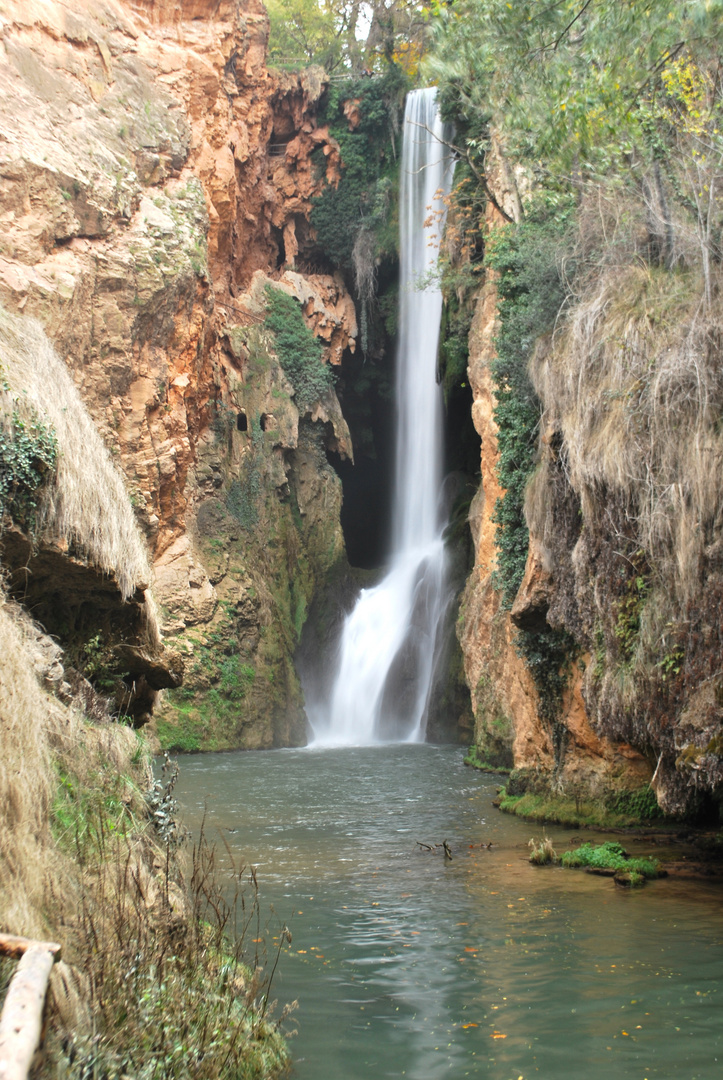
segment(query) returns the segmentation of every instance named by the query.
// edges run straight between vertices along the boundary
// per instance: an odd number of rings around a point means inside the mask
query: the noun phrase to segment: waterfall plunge
[[[362,745],[393,741],[423,741],[427,706],[432,685],[438,632],[447,602],[443,524],[441,512],[442,402],[436,371],[442,296],[437,286],[420,287],[420,280],[436,267],[437,249],[444,222],[443,196],[450,189],[453,166],[449,153],[439,140],[444,130],[436,108],[435,88],[410,92],[405,109],[400,202],[400,332],[396,380],[398,419],[392,553],[387,574],[377,587],[363,590],[343,626],[337,670],[330,701],[310,715],[314,745]]]

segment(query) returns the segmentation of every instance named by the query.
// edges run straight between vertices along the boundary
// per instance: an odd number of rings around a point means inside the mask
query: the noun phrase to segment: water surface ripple
[[[367,1080],[390,1077],[435,1080],[463,1078],[585,1080],[719,1080],[723,1055],[719,1006],[723,963],[723,923],[720,887],[664,879],[632,893],[618,889],[610,880],[558,868],[535,868],[527,860],[527,840],[542,830],[494,810],[495,778],[464,768],[459,748],[408,745],[318,750],[292,750],[183,757],[178,792],[185,821],[197,831],[206,805],[209,836],[220,830],[237,857],[258,865],[264,906],[292,928],[293,942],[283,957],[274,995],[283,1001],[299,998],[291,1044],[297,1080]],[[417,841],[436,845],[447,839],[455,855],[451,862],[417,847]],[[562,851],[575,834],[555,826],[547,830]]]

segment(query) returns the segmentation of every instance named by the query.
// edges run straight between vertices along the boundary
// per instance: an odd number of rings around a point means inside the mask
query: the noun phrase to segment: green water
[[[497,779],[463,767],[460,749],[410,745],[354,749],[296,750],[184,757],[177,791],[187,824],[197,830],[206,804],[208,835],[222,833],[237,858],[257,864],[264,908],[292,929],[293,942],[283,953],[272,993],[282,1002],[299,999],[291,1045],[297,1080],[370,1080],[389,1076],[434,1080],[459,1078],[585,1080],[717,1080],[722,1072],[721,981],[723,974],[723,892],[716,886],[665,879],[633,892],[620,890],[611,880],[559,868],[536,868],[527,861],[527,841],[542,829],[502,814],[491,806]],[[452,862],[418,847],[416,841],[437,845],[446,839],[453,850]],[[561,852],[575,833],[553,826],[547,831]]]

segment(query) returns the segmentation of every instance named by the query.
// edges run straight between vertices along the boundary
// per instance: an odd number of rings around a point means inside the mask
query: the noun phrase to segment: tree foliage
[[[308,0],[267,0],[266,6],[270,17],[270,61],[285,66],[298,66],[302,64],[319,64],[329,73],[342,69],[354,76],[365,71],[382,71],[392,61],[405,69],[408,74],[415,75],[426,45],[431,7],[429,0]]]
[[[723,32],[723,0],[565,0],[549,3],[538,0],[459,0],[440,9],[435,25],[435,44],[427,71],[441,82],[459,117],[483,131],[491,120],[505,135],[510,155],[563,175],[588,171],[600,176],[645,142],[642,106],[659,85],[662,76],[680,56],[692,56],[699,65],[716,55]]]

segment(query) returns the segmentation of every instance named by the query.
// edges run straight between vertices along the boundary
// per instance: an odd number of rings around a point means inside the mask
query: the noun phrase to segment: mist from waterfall
[[[391,559],[386,575],[377,586],[363,590],[343,626],[331,699],[309,711],[313,745],[367,745],[382,742],[423,741],[440,629],[448,600],[443,532],[446,522],[441,508],[443,401],[436,377],[442,294],[433,279],[444,222],[444,196],[449,192],[454,164],[443,142],[444,128],[437,111],[435,87],[411,92],[407,98],[404,123],[400,201],[400,280],[399,341],[396,372],[397,432]]]

